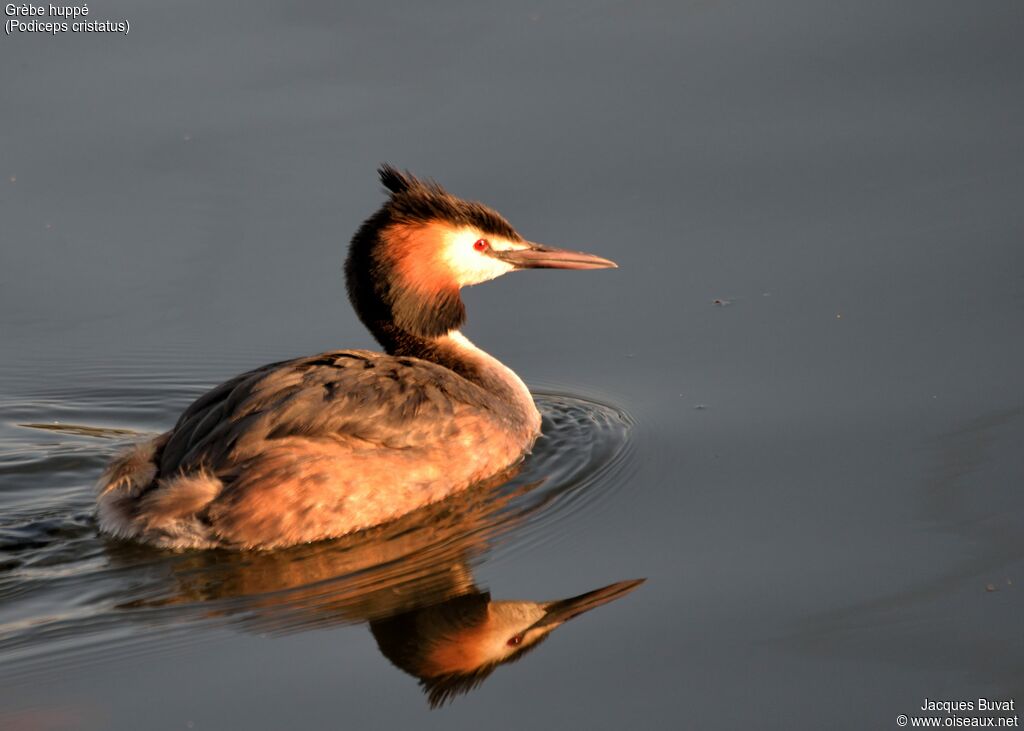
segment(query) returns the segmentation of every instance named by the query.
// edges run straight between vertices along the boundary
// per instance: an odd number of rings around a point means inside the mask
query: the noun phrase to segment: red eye
[[[519,634],[514,636],[507,641],[507,645],[514,647],[520,645],[523,640],[523,635]]]
[[[476,241],[473,245],[474,249],[481,252],[489,248],[490,244],[486,239],[481,238]]]

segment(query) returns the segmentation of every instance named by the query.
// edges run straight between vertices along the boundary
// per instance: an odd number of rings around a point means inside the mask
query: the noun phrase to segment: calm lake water
[[[1018,2],[761,2],[345,3],[171,4],[142,1],[89,4],[90,19],[130,20],[131,33],[10,34],[0,44],[0,728],[20,729],[535,728],[888,729],[930,700],[1024,699],[1024,42],[1024,7]],[[91,486],[108,459],[136,437],[165,430],[204,389],[266,362],[337,348],[373,346],[345,300],[340,268],[350,234],[383,200],[374,170],[387,160],[496,207],[528,238],[616,259],[618,271],[523,273],[466,291],[468,336],[523,375],[545,413],[545,437],[517,477],[366,536],[269,554],[169,553],[109,541],[95,534]],[[559,599],[637,577],[646,583],[556,630],[544,645],[437,709],[388,650],[419,609]]]

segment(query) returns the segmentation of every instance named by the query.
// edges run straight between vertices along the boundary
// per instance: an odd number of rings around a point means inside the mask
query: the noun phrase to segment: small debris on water
[[[102,427],[74,424],[65,424],[55,420],[51,424],[43,423],[18,423],[20,427],[72,434],[80,436],[85,436],[101,438],[113,438],[130,436],[135,437],[140,436],[144,433],[130,429],[109,427]]]
[[[715,298],[717,299],[712,300],[712,304],[716,306],[723,307],[730,306],[734,302],[729,299]]]
[[[998,591],[998,589],[995,584],[991,583],[990,583],[986,585],[986,591],[989,592],[994,592]]]
[[[697,404],[692,407],[696,410],[705,410],[708,408],[707,405],[703,404]]]
[[[842,313],[837,313],[835,317],[837,319],[842,319],[843,316]]]

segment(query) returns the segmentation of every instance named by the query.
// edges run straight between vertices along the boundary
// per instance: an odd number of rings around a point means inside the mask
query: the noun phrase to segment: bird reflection
[[[555,629],[576,616],[620,597],[636,588],[643,579],[619,582],[572,598],[545,602],[521,601],[493,601],[488,592],[476,591],[390,617],[370,622],[370,628],[382,653],[396,666],[419,679],[432,707],[436,707],[458,694],[471,690],[482,682],[500,665],[517,660],[541,643]]]
[[[207,618],[221,618],[255,633],[286,633],[334,625],[367,623],[383,655],[400,669],[418,678],[432,708],[476,687],[500,665],[517,660],[570,619],[628,594],[644,580],[623,581],[570,598],[550,601],[498,601],[474,582],[472,569],[499,540],[542,510],[558,494],[538,488],[540,483],[517,484],[507,473],[488,484],[418,511],[388,525],[333,541],[272,552],[207,551],[167,556],[172,581],[136,600],[122,604],[122,609],[185,607]],[[113,558],[136,565],[148,548],[127,544],[110,544]]]

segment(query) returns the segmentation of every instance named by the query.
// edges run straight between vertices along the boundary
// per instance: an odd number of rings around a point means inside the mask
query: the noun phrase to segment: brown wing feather
[[[269,365],[235,378],[203,395],[183,413],[161,455],[158,474],[165,476],[200,467],[215,471],[265,450],[269,442],[295,437],[351,441],[369,448],[407,449],[425,446],[456,435],[458,424],[454,413],[467,407],[480,418],[501,422],[494,399],[484,390],[442,366],[415,358],[395,357],[367,351],[338,351]]]

